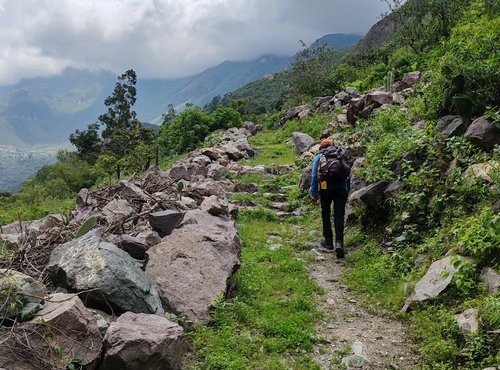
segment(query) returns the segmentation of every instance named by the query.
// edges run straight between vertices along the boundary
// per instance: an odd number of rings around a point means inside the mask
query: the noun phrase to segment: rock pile
[[[78,195],[75,209],[68,215],[50,215],[40,220],[14,223],[0,227],[0,239],[6,242],[9,249],[18,252],[11,264],[2,262],[0,272],[0,295],[5,303],[0,314],[1,325],[0,354],[0,367],[31,369],[64,368],[71,363],[97,369],[181,368],[186,346],[183,328],[163,317],[165,310],[187,322],[207,324],[210,320],[210,308],[215,299],[229,295],[234,275],[240,265],[241,243],[234,224],[235,207],[227,201],[227,190],[234,190],[235,185],[227,178],[231,172],[236,178],[245,169],[233,162],[256,154],[246,139],[261,129],[260,125],[246,121],[241,129],[232,128],[220,135],[216,145],[191,153],[187,159],[178,161],[166,172],[152,166],[142,178],[127,179],[95,192],[83,188]]]

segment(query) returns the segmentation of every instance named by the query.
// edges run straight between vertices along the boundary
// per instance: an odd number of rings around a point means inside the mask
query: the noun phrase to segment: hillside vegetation
[[[306,49],[297,56],[290,69],[267,80],[252,83],[221,99],[216,98],[205,109],[191,107],[178,115],[172,107],[165,113],[159,135],[139,127],[133,112],[135,83],[130,70],[118,81],[114,93],[105,101],[109,111],[98,119],[106,130],[101,134],[95,125],[74,134],[78,153],[60,153],[57,164],[45,167],[15,195],[0,195],[0,225],[22,219],[39,218],[48,213],[64,213],[73,206],[76,192],[82,187],[101,187],[118,179],[141,173],[156,161],[164,170],[186,153],[214,140],[210,133],[242,124],[247,118],[264,125],[265,130],[250,140],[261,154],[243,165],[294,164],[294,170],[271,181],[256,173],[236,179],[238,183],[258,183],[258,193],[233,199],[234,203],[254,202],[262,206],[240,212],[236,222],[243,242],[242,266],[236,276],[234,298],[214,302],[212,324],[196,328],[190,335],[195,349],[189,366],[195,369],[283,369],[319,369],[311,353],[322,338],[316,336],[313,324],[323,316],[316,304],[323,291],[309,279],[307,272],[312,260],[306,252],[319,234],[319,212],[310,203],[307,186],[297,187],[312,158],[294,156],[288,143],[296,130],[308,134],[316,140],[329,135],[357,159],[352,171],[360,190],[369,186],[382,188],[374,201],[352,201],[348,220],[345,280],[349,288],[359,293],[367,310],[377,313],[381,310],[409,325],[412,339],[419,351],[419,369],[479,369],[500,365],[500,302],[498,276],[500,265],[500,51],[500,3],[487,0],[405,1],[389,1],[399,25],[397,33],[381,47],[363,52],[333,52],[326,48]],[[412,292],[434,263],[449,257],[449,269],[437,277],[450,277],[449,286],[440,294],[420,302],[412,301]],[[280,218],[266,209],[270,203],[264,196],[271,190],[286,192],[288,209],[301,208],[301,217]],[[377,89],[392,98],[389,104],[355,110],[359,94]],[[471,308],[478,328],[465,335],[456,317]],[[481,139],[465,133],[473,122],[488,129]],[[418,71],[418,81],[406,89],[400,84],[413,72]],[[282,237],[278,250],[269,250],[269,235]],[[328,366],[340,369],[340,353]],[[332,104],[337,93],[350,102]],[[289,107],[303,106],[292,115]]]

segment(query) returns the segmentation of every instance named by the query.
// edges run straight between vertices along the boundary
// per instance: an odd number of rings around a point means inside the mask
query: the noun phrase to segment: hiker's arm
[[[312,170],[311,179],[311,188],[310,193],[312,198],[314,199],[318,198],[318,170],[320,158],[320,155],[317,155],[314,159]]]

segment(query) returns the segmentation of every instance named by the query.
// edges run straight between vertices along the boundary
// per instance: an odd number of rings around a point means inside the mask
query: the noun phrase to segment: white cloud
[[[55,73],[69,66],[107,69],[120,73],[129,68],[134,68],[140,77],[174,77],[195,73],[228,59],[239,60],[254,58],[267,53],[290,55],[297,51],[300,39],[309,43],[325,34],[334,32],[365,33],[385,8],[383,1],[373,0],[201,0],[0,0],[0,22],[3,30],[0,34],[0,85],[15,82],[21,78]]]

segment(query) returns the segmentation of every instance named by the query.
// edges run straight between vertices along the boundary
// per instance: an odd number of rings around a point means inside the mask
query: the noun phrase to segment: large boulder
[[[441,118],[435,128],[436,131],[438,132],[446,139],[450,138],[454,136],[462,135],[466,130],[467,126],[467,122],[465,118],[457,115],[450,115]]]
[[[163,211],[156,212],[148,214],[148,219],[150,224],[153,229],[158,232],[161,237],[168,235],[172,232],[172,230],[179,226],[184,216],[184,212],[175,210],[165,210]]]
[[[18,324],[11,328],[0,327],[0,368],[22,370],[57,369],[64,369],[73,360],[78,359],[83,369],[93,369],[100,355],[102,339],[95,317],[82,303],[78,296],[70,294],[54,293],[39,313],[37,317],[29,322]]]
[[[305,114],[302,112],[307,112],[311,110],[311,106],[307,104],[290,108],[282,119],[282,122],[286,122],[287,120],[295,118],[302,114],[303,115]]]
[[[256,135],[261,129],[262,131],[262,125],[258,124],[256,124],[253,122],[249,121],[245,121],[244,123],[243,121],[242,127],[248,130],[251,134],[252,135]]]
[[[307,134],[300,132],[295,132],[292,134],[292,138],[294,143],[294,149],[296,154],[300,155],[307,151],[315,142],[315,141],[312,137]]]
[[[424,301],[436,297],[448,287],[458,269],[454,264],[453,261],[458,260],[462,260],[465,258],[457,255],[450,255],[431,264],[431,265],[426,273],[416,284],[413,291],[406,301],[402,309],[403,311],[407,311],[412,306],[416,303]]]
[[[388,184],[384,182],[378,182],[364,187],[352,193],[349,197],[349,203],[353,204],[357,204],[361,203],[367,206],[378,206],[382,204],[385,199],[384,192]]]
[[[373,109],[381,106],[385,104],[391,104],[393,100],[393,98],[392,94],[384,91],[378,90],[365,94],[365,109],[369,106],[373,106]]]
[[[193,210],[187,212],[180,228],[176,229],[159,244],[149,249],[147,253],[149,262],[146,268],[146,273],[154,283],[165,308],[175,313],[186,317],[193,322],[206,323],[210,320],[210,306],[219,295],[225,296],[229,290],[234,272],[239,268],[240,263],[241,243],[234,225],[234,221],[226,220],[211,215],[201,210]]]
[[[140,264],[124,251],[112,244],[103,241],[96,231],[92,231],[81,237],[60,245],[55,248],[51,255],[47,270],[52,280],[58,285],[71,291],[79,292],[81,297],[88,306],[108,311],[111,309],[117,313],[128,311],[139,313],[148,313],[163,314],[163,309],[160,300],[156,291],[141,268]]]
[[[471,124],[467,129],[464,136],[467,139],[474,144],[486,151],[492,150],[494,146],[500,143],[500,129],[492,122],[485,115],[474,120]]]
[[[225,154],[229,159],[233,161],[237,161],[245,157],[244,153],[233,144],[231,143],[226,143],[218,148],[221,152]]]
[[[181,369],[183,357],[187,350],[187,346],[183,329],[177,324],[172,322],[165,318],[156,315],[138,314],[127,312],[119,317],[116,321],[111,324],[104,338],[104,347],[103,360],[100,368],[104,370],[146,370],[169,369]]]
[[[478,163],[470,165],[465,171],[463,177],[468,184],[473,184],[480,179],[492,184],[496,181],[494,179],[496,174],[500,172],[500,162],[493,160],[483,163]]]
[[[404,90],[411,87],[417,83],[420,82],[421,78],[421,72],[419,71],[412,71],[414,72],[409,72],[404,74],[402,80],[400,81],[395,83],[393,89],[397,92]]]

